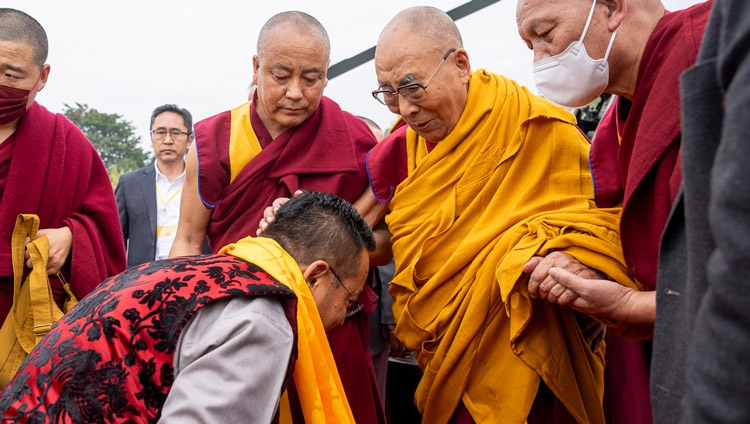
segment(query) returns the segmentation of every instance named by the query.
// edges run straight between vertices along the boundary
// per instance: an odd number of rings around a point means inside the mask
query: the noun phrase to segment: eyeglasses
[[[412,103],[418,103],[424,100],[428,96],[426,91],[428,86],[450,54],[454,53],[457,49],[449,49],[443,56],[441,60],[428,80],[425,84],[415,81],[397,87],[395,91],[391,89],[383,88],[378,90],[372,91],[372,96],[380,103],[387,106],[394,106],[398,104],[397,94],[401,96]]]
[[[168,133],[173,141],[180,141],[186,138],[190,133],[182,131],[175,129],[168,131],[161,129],[151,131],[151,136],[154,141],[160,141],[164,139]]]
[[[336,280],[338,281],[339,285],[343,287],[349,296],[349,305],[348,305],[345,317],[348,318],[361,311],[364,307],[361,303],[357,302],[357,299],[354,295],[344,284],[332,267],[329,264],[329,269]]]

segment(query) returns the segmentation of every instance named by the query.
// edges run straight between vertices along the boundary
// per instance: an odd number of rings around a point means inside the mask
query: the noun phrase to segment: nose
[[[541,49],[534,49],[533,52],[533,62],[537,62],[550,56],[546,53],[542,53]]]
[[[286,91],[285,96],[290,99],[294,100],[298,100],[302,98],[302,90],[300,81],[295,79],[289,82],[286,87]]]
[[[395,106],[396,111],[393,112],[403,116],[409,116],[415,114],[419,111],[420,107],[419,105],[410,101],[403,96],[397,96],[398,102]]]

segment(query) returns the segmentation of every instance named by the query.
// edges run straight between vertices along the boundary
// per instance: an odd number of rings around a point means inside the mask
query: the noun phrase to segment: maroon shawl
[[[107,172],[97,152],[81,131],[62,115],[51,113],[35,102],[20,120],[12,142],[13,153],[4,182],[5,187],[0,201],[0,277],[4,284],[11,282],[13,273],[10,252],[10,242],[17,215],[22,213],[37,214],[40,218],[40,228],[57,228],[65,226],[71,228],[73,239],[70,255],[62,271],[71,284],[74,294],[80,299],[91,291],[104,279],[120,272],[126,268],[126,258],[115,198]],[[50,279],[55,294],[64,295],[59,281],[55,276]],[[1,311],[3,318],[8,311]],[[0,295],[7,295],[4,289]]]
[[[595,185],[597,205],[608,207],[622,203],[621,236],[624,255],[631,274],[648,289],[655,289],[659,241],[681,182],[681,172],[679,164],[680,136],[680,115],[679,76],[687,68],[694,64],[713,1],[708,1],[677,12],[667,12],[655,28],[645,48],[640,65],[635,93],[632,102],[621,97],[617,100],[597,130],[590,154],[591,167]]]
[[[212,251],[216,252],[223,246],[255,233],[264,210],[277,197],[290,197],[297,189],[310,189],[331,193],[353,203],[366,188],[368,183],[365,168],[366,154],[377,142],[366,124],[358,118],[344,111],[332,100],[323,97],[319,107],[305,122],[286,131],[273,140],[263,125],[254,107],[251,107],[251,124],[263,148],[240,172],[230,185],[229,145],[231,126],[231,111],[224,112],[196,123],[195,130],[199,169],[199,193],[204,205],[214,208],[207,232]],[[364,312],[346,320],[343,326],[329,332],[329,341],[348,400],[357,423],[379,423],[383,416],[369,350],[369,331],[368,316],[374,308],[377,297],[368,285],[358,301],[367,307]]]
[[[290,197],[297,189],[310,189],[332,193],[350,202],[354,202],[366,188],[365,155],[377,142],[366,124],[356,117],[341,110],[335,102],[323,96],[319,108],[303,123],[286,131],[272,141],[253,107],[252,112],[252,126],[264,149],[242,169],[233,182],[229,185],[230,171],[228,158],[231,113],[227,111],[197,123],[195,128],[199,165],[199,193],[204,204],[214,208],[207,233],[212,250],[216,252],[223,246],[250,235],[254,236],[265,207],[278,197]]]

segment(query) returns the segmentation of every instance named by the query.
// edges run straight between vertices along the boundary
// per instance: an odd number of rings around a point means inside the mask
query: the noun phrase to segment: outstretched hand
[[[583,313],[617,319],[617,312],[623,305],[627,304],[627,300],[635,291],[610,280],[602,279],[586,279],[560,268],[554,267],[549,270],[549,276],[554,283],[540,292],[540,297],[545,298],[551,302],[570,307]]]

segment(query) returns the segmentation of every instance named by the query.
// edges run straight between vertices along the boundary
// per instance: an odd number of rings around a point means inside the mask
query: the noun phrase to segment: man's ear
[[[40,73],[39,80],[35,88],[36,92],[40,91],[45,87],[48,80],[49,74],[51,70],[51,66],[48,64],[44,64]]]
[[[253,63],[253,76],[252,81],[254,86],[256,87],[258,86],[259,72],[259,65],[260,67],[259,59],[258,54],[254,55],[252,59]]]
[[[468,82],[471,72],[471,68],[468,53],[464,48],[458,48],[455,53],[455,63],[459,70],[459,74],[461,77],[464,83]]]
[[[317,260],[312,263],[306,267],[303,271],[303,275],[311,290],[311,291],[315,288],[319,288],[324,275],[329,271],[329,265],[325,261],[321,260]]]
[[[608,8],[608,27],[610,31],[614,31],[619,28],[628,12],[627,1],[619,0],[607,0],[606,4]]]

